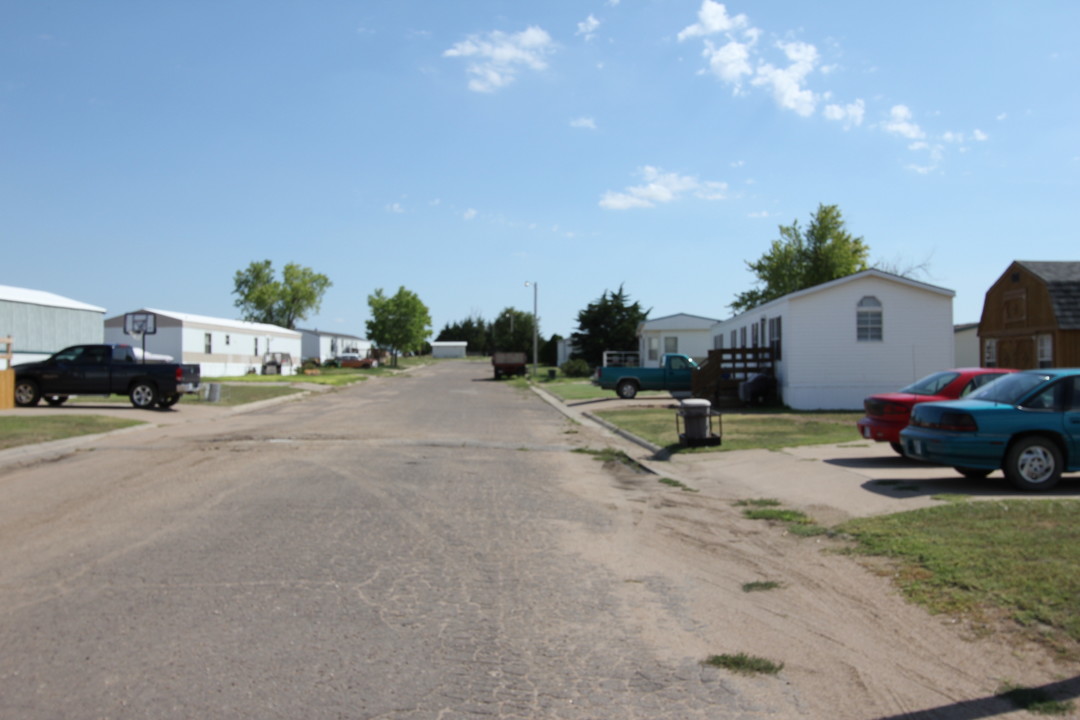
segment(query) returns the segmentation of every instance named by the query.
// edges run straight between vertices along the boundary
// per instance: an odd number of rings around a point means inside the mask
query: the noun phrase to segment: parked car
[[[862,437],[881,442],[888,442],[896,453],[903,454],[900,442],[900,431],[907,426],[912,408],[919,403],[957,399],[964,397],[990,382],[1016,370],[999,368],[960,368],[936,372],[892,393],[876,394],[864,399],[865,416],[856,423]]]
[[[337,357],[338,362],[340,367],[349,368],[368,368],[373,366],[374,362],[373,358],[367,357],[363,357],[356,353],[343,353]]]
[[[1080,470],[1080,368],[1028,370],[1007,375],[960,400],[918,404],[912,412],[910,423],[900,434],[904,453],[911,457],[951,466],[968,478],[982,478],[999,468],[1016,488],[1024,490],[1048,490],[1059,482],[1062,472]]]

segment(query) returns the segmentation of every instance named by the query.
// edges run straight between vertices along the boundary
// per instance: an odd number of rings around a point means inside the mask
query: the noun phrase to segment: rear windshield
[[[940,393],[942,389],[958,377],[960,373],[948,371],[942,371],[923,378],[908,386],[901,389],[900,392],[921,395],[936,395]]]
[[[1038,386],[1050,379],[1049,375],[1038,373],[1022,372],[1005,375],[970,394],[967,398],[1014,405],[1018,404],[1022,398]]]

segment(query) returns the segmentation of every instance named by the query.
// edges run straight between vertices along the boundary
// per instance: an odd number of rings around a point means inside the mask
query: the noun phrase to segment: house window
[[[782,317],[768,319],[769,335],[769,346],[772,351],[774,361],[778,361],[782,359],[782,355],[781,351],[782,345],[781,341],[782,333]]]
[[[875,296],[864,296],[857,305],[857,341],[883,341],[882,304]]]
[[[1053,367],[1053,339],[1052,335],[1046,334],[1037,336],[1038,360],[1038,368],[1044,368]]]
[[[678,353],[678,337],[664,337],[664,353]]]
[[[225,345],[230,345],[231,339],[230,335],[226,334],[225,339]]]
[[[758,325],[756,322],[752,327],[752,340],[751,347],[758,348],[759,344]]]
[[[722,350],[724,346],[724,337],[722,333],[717,335],[713,339],[713,347],[718,350]]]
[[[747,344],[747,329],[744,325],[740,330],[740,347],[746,348]]]
[[[653,336],[649,336],[647,341],[648,343],[647,348],[648,361],[659,361],[659,337]]]
[[[257,356],[259,355],[259,342],[258,338],[254,338],[254,355]]]
[[[766,345],[766,318],[762,317],[760,321],[760,329],[759,334],[762,346]],[[757,343],[755,340],[755,346]]]
[[[988,339],[984,341],[983,356],[983,363],[984,367],[991,368],[997,367],[997,339]]]
[[[1024,322],[1026,319],[1026,305],[1027,295],[1025,289],[1019,289],[1004,293],[1002,303],[1003,322],[1007,324],[1012,323]]]
[[[204,333],[204,352],[208,355],[212,353],[212,333]]]
[[[734,328],[730,332],[730,344],[733,349],[737,347],[737,332]]]

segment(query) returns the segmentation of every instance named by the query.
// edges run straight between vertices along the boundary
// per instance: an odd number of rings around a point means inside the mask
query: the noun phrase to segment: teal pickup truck
[[[604,389],[614,389],[618,396],[624,399],[633,399],[640,390],[666,390],[675,392],[682,391],[687,392],[691,390],[693,371],[697,369],[696,363],[688,356],[680,354],[665,354],[662,358],[660,366],[655,368],[637,367],[600,367],[593,377],[593,383]]]

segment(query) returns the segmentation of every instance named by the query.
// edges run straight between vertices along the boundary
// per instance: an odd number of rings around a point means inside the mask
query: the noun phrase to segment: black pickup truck
[[[54,406],[62,405],[71,395],[128,395],[136,408],[169,407],[175,404],[182,394],[198,392],[200,382],[200,367],[196,364],[138,362],[130,345],[95,344],[68,347],[42,361],[15,365],[15,403],[20,406],[34,406],[44,397],[47,403]]]

